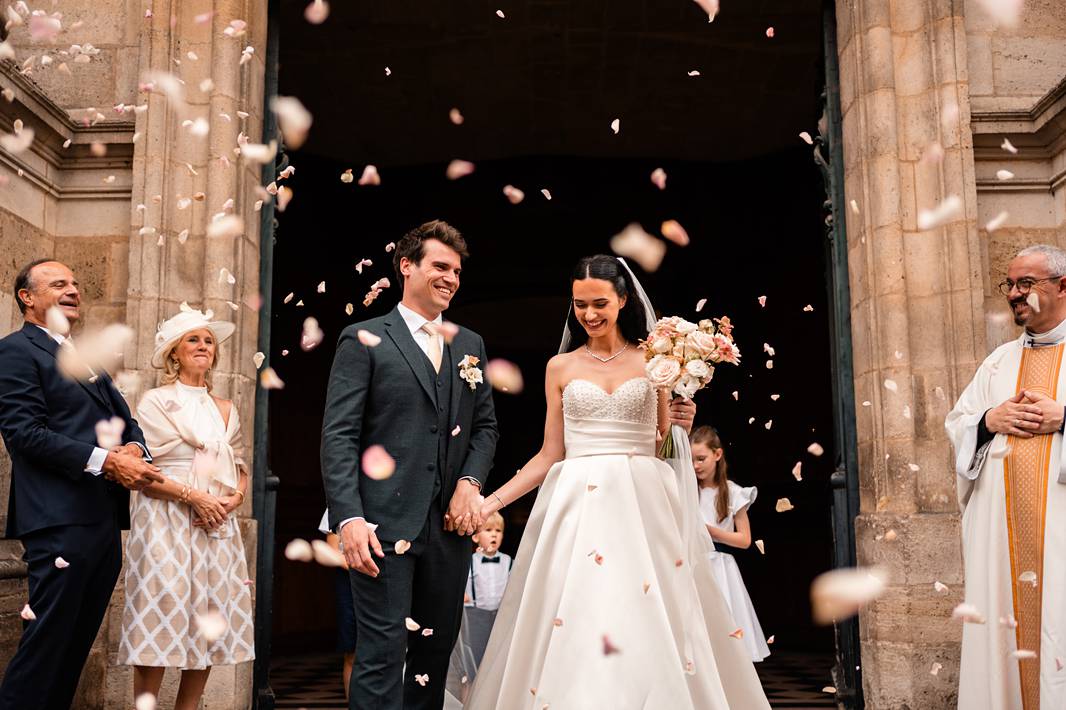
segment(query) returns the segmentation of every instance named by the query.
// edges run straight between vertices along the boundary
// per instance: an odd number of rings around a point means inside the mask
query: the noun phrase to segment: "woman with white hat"
[[[243,543],[233,512],[244,501],[250,481],[243,458],[238,413],[232,402],[211,395],[211,371],[219,357],[218,345],[233,334],[234,323],[213,320],[213,313],[194,310],[183,303],[181,311],[160,326],[151,365],[163,370],[161,386],[144,394],[136,413],[149,447],[167,480],[134,493],[131,503],[131,527],[126,548],[125,603],[118,663],[135,666],[134,694],[158,694],[166,667],[179,668],[183,672],[174,710],[197,709],[211,666],[240,663],[254,658],[252,602]]]

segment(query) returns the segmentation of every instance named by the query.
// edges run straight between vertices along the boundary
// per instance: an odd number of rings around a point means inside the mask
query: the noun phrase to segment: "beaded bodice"
[[[609,394],[595,383],[582,379],[573,379],[565,387],[562,396],[563,413],[568,418],[619,421],[653,425],[657,424],[657,392],[646,377],[635,377],[623,383]]]

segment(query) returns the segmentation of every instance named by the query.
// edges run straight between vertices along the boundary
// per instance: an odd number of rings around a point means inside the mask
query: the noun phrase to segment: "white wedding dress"
[[[712,544],[699,516],[695,479],[680,482],[671,466],[656,457],[657,393],[645,377],[628,380],[610,394],[588,380],[572,380],[563,391],[566,458],[549,469],[522,537],[508,586],[466,709],[471,710],[589,710],[596,707],[617,710],[755,710],[769,707],[744,643],[729,635],[736,629],[706,558]]]

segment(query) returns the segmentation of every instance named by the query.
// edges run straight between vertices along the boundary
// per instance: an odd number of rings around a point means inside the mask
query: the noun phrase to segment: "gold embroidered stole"
[[[1009,437],[1009,452],[1004,461],[1004,477],[1006,500],[1006,513],[1012,581],[1013,611],[1017,622],[1016,635],[1018,649],[1038,653],[1037,659],[1018,659],[1024,710],[1040,710],[1040,653],[1046,501],[1053,435],[1047,434],[1027,438]],[[1064,344],[1054,346],[1023,349],[1017,391],[1032,390],[1056,398]]]

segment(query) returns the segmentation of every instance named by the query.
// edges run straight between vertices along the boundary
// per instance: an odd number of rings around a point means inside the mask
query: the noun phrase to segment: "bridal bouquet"
[[[706,319],[693,323],[676,316],[659,319],[645,341],[638,346],[646,352],[646,374],[656,388],[667,390],[676,395],[689,398],[709,383],[714,375],[714,365],[724,362],[739,365],[740,354],[731,337],[732,326],[728,317],[712,320]]]

